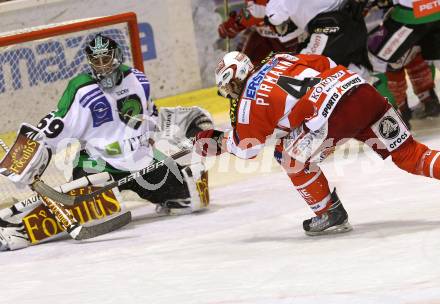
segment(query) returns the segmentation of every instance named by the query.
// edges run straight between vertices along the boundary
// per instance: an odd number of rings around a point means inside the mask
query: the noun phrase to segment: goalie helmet
[[[215,73],[216,83],[218,88],[218,92],[225,97],[234,99],[239,97],[244,85],[245,81],[251,72],[254,68],[249,57],[244,54],[237,51],[233,51],[226,54],[219,62],[216,69]]]
[[[115,86],[122,77],[122,73],[119,68],[123,61],[123,53],[121,47],[112,39],[101,34],[97,34],[91,41],[87,43],[85,50],[88,62],[92,70],[93,77],[105,88],[111,88]]]

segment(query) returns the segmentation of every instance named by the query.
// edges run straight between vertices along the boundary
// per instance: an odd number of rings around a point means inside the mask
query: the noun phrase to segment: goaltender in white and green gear
[[[36,128],[26,124],[21,127],[21,134],[30,128],[39,136],[33,136],[40,144],[32,159],[20,173],[14,173],[3,168],[4,160],[0,163],[0,172],[19,185],[30,185],[36,176],[40,176],[49,162],[52,154],[64,149],[73,142],[79,142],[81,147],[77,165],[73,168],[72,177],[74,181],[98,172],[106,172],[116,181],[167,156],[157,149],[172,151],[191,145],[190,139],[199,131],[212,128],[212,120],[206,111],[197,107],[181,108],[163,108],[158,111],[150,97],[150,84],[144,73],[133,68],[123,65],[123,53],[119,45],[111,38],[98,34],[87,45],[85,50],[92,72],[88,74],[80,74],[70,81],[55,110],[42,119]],[[156,204],[157,213],[173,215],[186,214],[206,208],[210,202],[207,185],[207,174],[203,162],[185,159],[168,166],[164,166],[144,175],[142,179],[132,181],[120,187],[120,191],[127,190],[134,191],[142,198]],[[29,242],[20,220],[29,210],[15,214],[0,210],[0,250],[17,249],[28,246]],[[39,203],[33,203],[32,210]]]

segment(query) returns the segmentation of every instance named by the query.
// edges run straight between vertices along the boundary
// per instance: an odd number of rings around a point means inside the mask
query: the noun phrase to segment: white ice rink
[[[221,304],[314,304],[318,303],[333,304],[395,304],[440,304],[440,181],[410,175],[396,168],[389,160],[385,162],[367,152],[358,155],[356,161],[350,158],[325,161],[323,168],[332,186],[336,186],[355,230],[343,235],[311,238],[304,235],[301,222],[312,215],[283,172],[261,173],[238,177],[230,173],[222,175],[233,182],[222,182],[212,188],[212,205],[210,210],[201,214],[169,218],[155,218],[152,205],[133,205],[134,221],[121,230],[81,243],[68,239],[35,246],[20,251],[0,253],[0,304],[69,303],[151,303],[190,304],[198,303]],[[419,139],[440,150],[438,129],[425,132]],[[213,172],[211,179],[221,175]]]

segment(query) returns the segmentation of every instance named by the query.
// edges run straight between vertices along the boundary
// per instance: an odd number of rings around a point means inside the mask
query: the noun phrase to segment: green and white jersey
[[[406,24],[421,24],[433,22],[440,20],[440,13],[438,11],[423,17],[416,17],[413,10],[414,6],[414,0],[393,0],[394,7],[391,13],[391,18],[396,21]],[[429,5],[433,6],[437,6],[437,3],[434,1]]]
[[[414,7],[412,6],[413,4],[413,0],[393,0],[393,4],[398,5],[400,5],[410,8]]]
[[[89,74],[81,74],[71,80],[58,104],[57,109],[42,119],[38,126],[46,136],[46,144],[55,153],[73,141],[79,141],[82,147],[93,160],[100,162],[104,161],[115,169],[122,171],[132,171],[141,169],[149,165],[153,158],[153,151],[149,141],[156,129],[157,115],[156,107],[150,98],[150,85],[148,80],[142,72],[122,65],[123,79],[118,85],[111,89],[103,90]]]

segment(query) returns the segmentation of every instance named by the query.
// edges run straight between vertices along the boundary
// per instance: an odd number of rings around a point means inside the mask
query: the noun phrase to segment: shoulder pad
[[[78,75],[69,81],[68,85],[58,103],[57,109],[54,116],[60,117],[64,117],[69,110],[75,98],[77,91],[82,87],[96,83],[96,80],[89,74],[82,73]]]

